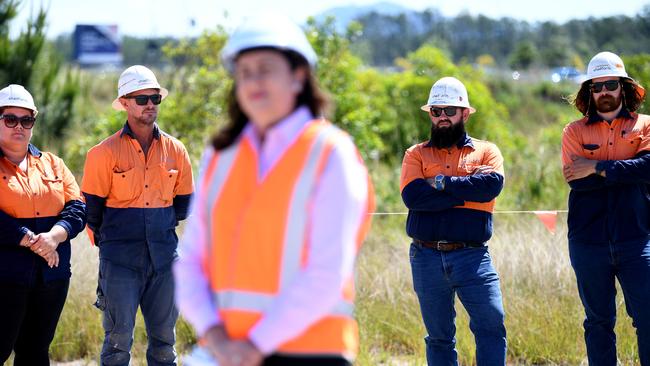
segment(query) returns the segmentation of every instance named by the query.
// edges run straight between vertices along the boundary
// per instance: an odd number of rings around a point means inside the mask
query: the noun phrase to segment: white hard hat
[[[0,90],[0,107],[7,107],[9,106],[25,108],[33,111],[34,118],[38,113],[37,109],[34,103],[32,95],[22,86],[17,84],[12,84]]]
[[[147,67],[140,65],[134,65],[123,71],[118,81],[118,97],[112,102],[112,107],[117,110],[124,110],[124,109],[119,100],[119,98],[133,92],[140,90],[153,88],[154,89],[159,89],[163,100],[168,94],[168,90],[160,86],[153,72]]]
[[[587,75],[586,79],[583,83],[588,83],[593,79],[603,77],[620,77],[629,80],[634,86],[637,92],[642,99],[645,95],[645,89],[633,79],[629,77],[625,69],[624,63],[620,57],[614,53],[605,51],[606,52],[601,52],[595,55],[590,61],[587,68]]]
[[[428,102],[420,108],[424,111],[429,112],[431,106],[437,105],[454,106],[466,108],[472,113],[476,112],[476,109],[470,106],[469,101],[468,94],[466,89],[462,82],[453,77],[443,77],[434,83],[430,91]]]
[[[239,53],[247,49],[262,47],[269,47],[293,51],[301,55],[309,63],[311,67],[314,67],[317,61],[317,56],[310,44],[301,28],[287,17],[283,15],[273,15],[265,14],[251,17],[242,23],[233,33],[222,50],[221,56],[225,67],[230,73],[234,72],[234,62]]]
[[[608,52],[600,52],[591,59],[587,68],[587,80],[591,80],[595,78],[604,77],[621,77],[628,78],[622,59],[614,53]]]

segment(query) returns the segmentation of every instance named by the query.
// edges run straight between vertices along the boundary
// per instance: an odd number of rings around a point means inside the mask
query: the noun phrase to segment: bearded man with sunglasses
[[[101,365],[129,365],[137,308],[141,309],[148,335],[148,347],[146,355],[148,365],[176,365],[175,338],[175,325],[178,315],[174,302],[174,285],[171,264],[177,257],[177,237],[175,229],[179,221],[186,219],[193,187],[192,171],[187,151],[182,143],[161,130],[156,123],[159,105],[169,92],[160,86],[153,72],[144,66],[136,65],[128,68],[121,74],[118,83],[118,96],[112,103],[113,109],[126,111],[127,120],[123,128],[88,151],[81,188],[88,206],[88,227],[92,230],[95,244],[99,246],[100,264],[96,306],[105,313],[103,322],[105,337],[101,353]]]
[[[443,77],[432,86],[428,101],[421,109],[429,113],[431,124],[431,136],[429,140],[410,147],[403,158],[400,187],[402,198],[409,211],[406,226],[407,233],[412,239],[410,258],[414,288],[418,298],[423,319],[428,334],[425,338],[427,361],[429,365],[457,365],[454,298],[457,294],[470,317],[470,328],[476,339],[476,365],[505,365],[506,349],[506,333],[499,277],[493,266],[487,245],[492,233],[492,215],[496,198],[501,191],[504,183],[503,158],[498,148],[492,143],[469,137],[465,130],[465,124],[475,109],[470,106],[465,86],[454,77]]]
[[[650,116],[635,113],[645,99],[645,89],[628,75],[620,57],[610,52],[600,52],[592,58],[587,69],[587,80],[583,82],[572,103],[585,117],[566,125],[562,140],[562,159],[564,176],[571,188],[569,197],[568,230],[569,255],[576,277],[579,294],[585,309],[584,334],[589,365],[617,365],[615,325],[616,317],[616,278],[622,288],[628,314],[632,317],[637,334],[639,358],[642,365],[650,365],[650,258],[650,194],[648,187],[650,180]]]

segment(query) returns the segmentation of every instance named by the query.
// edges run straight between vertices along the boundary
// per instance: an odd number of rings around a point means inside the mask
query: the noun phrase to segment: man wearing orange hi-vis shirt
[[[628,75],[620,57],[610,52],[600,52],[592,58],[587,67],[587,76],[572,102],[584,117],[565,126],[562,139],[562,160],[564,176],[571,189],[568,204],[568,240],[571,263],[576,275],[578,291],[585,309],[584,334],[589,365],[617,365],[615,325],[616,321],[616,278],[623,292],[627,312],[632,318],[637,335],[639,358],[642,365],[650,365],[650,252],[650,196],[648,186],[650,182],[650,116],[637,113],[645,97],[645,89]]]
[[[504,324],[504,312],[498,274],[493,267],[487,244],[492,234],[492,215],[496,198],[502,189],[504,181],[503,158],[498,148],[492,143],[469,137],[465,131],[464,125],[475,110],[470,104],[465,86],[457,78],[445,77],[433,83],[428,102],[420,108],[429,113],[431,124],[431,139],[408,148],[403,159],[400,188],[403,201],[409,210],[406,227],[407,234],[411,237],[410,258],[414,288],[418,298],[423,319],[428,334],[425,338],[428,365],[457,365],[454,298],[457,294],[470,317],[470,328],[476,339],[476,363],[480,366],[505,365],[506,347],[506,332]]]
[[[104,314],[105,338],[101,354],[101,365],[129,365],[137,308],[141,309],[148,334],[147,365],[176,365],[175,340],[175,325],[178,315],[174,302],[174,284],[171,266],[177,255],[177,236],[174,230],[179,221],[186,218],[193,189],[192,171],[187,151],[181,142],[162,131],[156,123],[158,106],[169,92],[160,86],[153,72],[144,66],[136,65],[128,68],[121,74],[118,84],[118,96],[112,104],[114,109],[126,111],[127,121],[122,129],[88,151],[81,188],[88,206],[88,225],[94,234],[95,244],[99,246],[100,263],[96,305]]]

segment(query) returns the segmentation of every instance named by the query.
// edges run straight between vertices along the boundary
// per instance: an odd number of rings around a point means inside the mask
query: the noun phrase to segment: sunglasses
[[[617,80],[607,80],[609,81],[601,82],[595,82],[591,84],[591,90],[595,93],[600,93],[603,89],[604,86],[607,91],[614,91],[618,89],[619,85],[619,81]]]
[[[438,107],[430,107],[430,113],[435,117],[440,117],[444,111],[445,114],[450,117],[456,115],[458,107],[452,106],[442,108]]]
[[[135,99],[136,104],[140,106],[142,106],[147,105],[149,100],[155,105],[159,105],[161,103],[162,99],[162,98],[161,94],[154,94],[150,95],[146,95],[128,96],[124,96],[124,98],[129,99]]]
[[[4,123],[7,128],[14,128],[19,124],[25,129],[31,129],[36,121],[35,117],[29,116],[18,117],[18,116],[11,114],[0,115],[0,118],[4,120]]]

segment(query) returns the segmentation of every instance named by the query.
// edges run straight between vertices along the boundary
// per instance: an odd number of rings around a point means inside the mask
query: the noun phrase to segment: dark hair
[[[574,95],[570,97],[569,101],[585,116],[594,115],[596,112],[596,108],[591,90],[591,79],[582,83],[580,90]],[[620,78],[620,82],[622,87],[623,106],[630,112],[634,112],[641,106],[646,96],[641,96],[637,88],[641,87],[634,80],[626,78]]]
[[[236,57],[238,57],[247,52],[267,49],[279,52],[286,57],[290,65],[292,71],[300,67],[304,67],[307,75],[301,93],[297,96],[294,108],[303,105],[307,106],[314,116],[326,116],[330,111],[330,101],[327,95],[321,91],[309,65],[306,59],[296,52],[289,50],[282,50],[271,47],[258,47],[245,50]],[[227,96],[228,115],[229,123],[212,138],[212,145],[217,151],[222,150],[232,145],[239,136],[248,122],[249,119],[239,105],[236,98],[236,84],[234,81]]]

